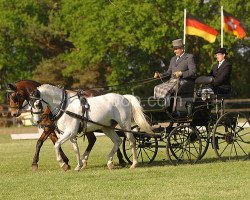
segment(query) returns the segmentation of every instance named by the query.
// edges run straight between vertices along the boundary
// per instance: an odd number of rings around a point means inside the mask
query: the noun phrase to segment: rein
[[[89,122],[106,128],[110,128],[114,130],[132,133],[137,134],[142,132],[140,132],[122,129],[120,128],[116,128],[111,125],[112,126],[105,125],[91,120],[84,116],[85,114],[85,112],[87,117],[87,112],[89,109],[89,105],[86,98],[80,95],[81,91],[78,91],[76,95],[69,97],[71,98],[77,96],[82,106],[82,115],[79,115],[70,111],[65,110],[66,105],[67,103],[66,98],[67,100],[67,93],[63,88],[62,95],[63,97],[61,102],[59,106],[54,109],[57,110],[58,110],[55,116],[53,114],[51,110],[52,116],[51,120],[55,121],[54,122],[58,120],[64,113],[70,116],[81,120],[83,122],[80,125],[78,133],[82,132],[84,134],[80,135],[82,136],[85,134],[87,127],[87,123]],[[48,103],[44,100],[43,99],[34,97],[34,99],[36,99],[42,101],[46,104],[48,105]],[[59,133],[63,133],[61,130],[60,131],[56,125],[55,124],[56,129]],[[40,114],[43,112],[41,111],[39,112],[32,112],[36,114]],[[45,126],[46,128],[46,125],[42,125]],[[84,131],[81,130],[85,129],[84,130]]]
[[[128,85],[135,84],[141,85],[139,84],[144,84],[149,83],[153,81],[157,81],[159,79],[155,78],[148,78],[146,79],[139,80],[137,81],[127,82],[115,85],[110,85],[103,87],[98,87],[88,88],[91,89],[99,89],[112,88],[122,86],[126,87],[124,86]],[[169,76],[161,76],[160,79],[163,83],[164,81],[162,79],[167,77]]]
[[[84,111],[88,111],[89,107],[88,103],[86,98],[81,99],[78,94],[75,95],[70,98],[77,96],[78,96],[83,108],[83,115],[80,115],[77,114],[63,109],[65,107],[66,103],[65,104],[66,97],[65,93],[66,94],[65,90],[63,90],[64,95],[63,95],[64,97],[61,103],[60,104],[57,115],[54,117],[52,113],[52,119],[54,122],[59,119],[62,115],[64,113],[65,113],[70,116],[81,120],[83,123],[80,128],[81,129],[85,129],[85,130],[80,132],[84,133],[80,136],[82,136],[85,134],[87,127],[87,123],[89,122],[106,128],[110,128],[119,131],[127,132],[137,134],[140,132],[128,130],[117,128],[110,126],[105,125],[97,122],[93,121],[86,117],[84,115],[86,112]],[[55,124],[55,127],[58,133],[63,133]],[[38,112],[35,114],[39,114],[43,112]],[[42,101],[42,100],[46,103],[43,99],[39,99]],[[46,128],[46,125],[42,125],[45,126]],[[33,113],[35,113],[34,111]]]

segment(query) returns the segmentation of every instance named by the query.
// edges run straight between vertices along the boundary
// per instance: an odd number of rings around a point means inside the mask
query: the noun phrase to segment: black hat
[[[225,48],[219,47],[218,47],[215,52],[215,54],[220,53],[227,55],[229,53],[227,53]]]

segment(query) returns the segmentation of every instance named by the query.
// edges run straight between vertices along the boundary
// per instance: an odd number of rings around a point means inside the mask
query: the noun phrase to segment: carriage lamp
[[[203,101],[210,100],[212,96],[214,93],[212,89],[210,88],[204,88],[206,89],[202,89],[201,94],[201,98]]]

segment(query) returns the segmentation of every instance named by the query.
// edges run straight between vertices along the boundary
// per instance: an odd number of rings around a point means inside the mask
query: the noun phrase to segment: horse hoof
[[[130,167],[130,169],[135,169],[136,168],[138,164],[132,164]]]
[[[66,164],[63,164],[62,168],[65,172],[66,171],[70,170],[71,167],[65,163]]]
[[[81,166],[77,165],[75,169],[75,171],[78,171],[79,172],[83,166]]]
[[[107,164],[109,170],[112,170],[114,167],[112,160],[111,162],[110,160]]]
[[[32,164],[32,171],[37,171],[38,169],[38,164]]]
[[[71,166],[68,164],[66,165],[68,166],[67,170],[71,170]]]
[[[86,169],[87,167],[87,161],[85,160],[83,160],[83,165],[81,169]]]
[[[127,163],[123,160],[119,162],[119,164],[121,167],[125,167]]]

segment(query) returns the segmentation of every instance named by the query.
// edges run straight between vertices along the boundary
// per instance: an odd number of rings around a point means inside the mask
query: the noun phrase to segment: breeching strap
[[[65,113],[72,117],[80,119],[80,120],[92,123],[106,128],[109,128],[119,131],[127,132],[137,134],[144,134],[146,133],[136,132],[138,131],[126,130],[122,129],[113,127],[111,126],[104,125],[100,123],[93,121],[85,117],[72,112],[66,110]]]

